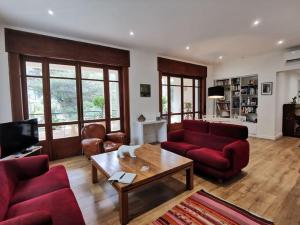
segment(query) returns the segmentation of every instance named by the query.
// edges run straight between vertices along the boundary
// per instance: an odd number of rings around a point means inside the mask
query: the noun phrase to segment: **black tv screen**
[[[37,119],[31,119],[29,120],[19,121],[0,124],[0,158],[3,158],[7,156],[21,151],[39,142],[38,131],[38,124]]]

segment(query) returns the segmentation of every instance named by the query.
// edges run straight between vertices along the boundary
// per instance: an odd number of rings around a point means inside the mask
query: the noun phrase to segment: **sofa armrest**
[[[38,212],[29,213],[22,215],[0,222],[0,225],[52,225],[52,220],[50,214],[44,211],[36,211]]]
[[[227,145],[223,148],[223,152],[224,156],[225,157],[229,159],[231,163],[231,167],[235,170],[240,170],[248,165],[249,159],[249,144],[247,140],[240,140],[236,141]]]
[[[34,177],[39,176],[45,173],[49,170],[49,160],[47,155],[38,155],[40,156],[35,156],[27,157],[16,159],[2,161],[5,165],[8,168],[15,173],[16,176],[18,180],[27,179]]]
[[[122,132],[117,132],[113,133],[110,133],[106,135],[106,136],[108,140],[113,142],[118,143],[126,144],[126,134]]]
[[[185,130],[182,129],[178,130],[172,131],[168,133],[168,138],[167,136],[168,141],[179,142],[184,140],[184,131]]]

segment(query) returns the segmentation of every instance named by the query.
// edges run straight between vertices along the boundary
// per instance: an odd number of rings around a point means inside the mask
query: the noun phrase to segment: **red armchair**
[[[121,145],[126,144],[126,136],[123,132],[118,132],[106,134],[106,130],[104,126],[100,124],[90,124],[84,127],[83,126],[82,132],[81,130],[83,140],[82,140],[81,144],[82,144],[83,153],[89,158],[91,157],[90,156],[106,152],[117,150]]]
[[[168,133],[168,141],[161,143],[161,147],[165,149],[189,158],[194,159],[194,166],[195,170],[205,174],[207,174],[223,180],[233,177],[240,172],[242,168],[246,167],[249,161],[249,144],[247,140],[248,136],[248,128],[244,126],[240,126],[236,125],[219,123],[211,123],[202,121],[190,120],[183,120],[183,129],[174,131]]]
[[[64,166],[57,166],[49,169],[48,156],[44,155],[26,158],[0,161],[0,225],[63,225],[68,224],[81,225],[85,225],[82,215],[70,186]]]

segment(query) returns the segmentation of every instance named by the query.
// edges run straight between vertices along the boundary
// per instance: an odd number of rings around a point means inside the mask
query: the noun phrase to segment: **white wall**
[[[282,134],[277,132],[276,125],[276,115],[277,111],[276,102],[278,97],[276,80],[276,76],[277,72],[300,68],[300,64],[292,64],[286,65],[283,56],[283,52],[273,52],[267,54],[240,59],[233,60],[229,61],[225,61],[214,68],[214,74],[212,80],[216,79],[247,75],[258,74],[258,80],[259,84],[258,89],[259,93],[258,102],[258,115],[257,132],[257,136],[262,138],[275,139]],[[273,95],[266,95],[262,96],[260,90],[262,82],[273,82]],[[208,109],[206,110],[212,110],[213,105],[212,103],[207,105]]]
[[[277,112],[276,115],[276,134],[278,134],[282,133],[282,128],[283,104],[286,104],[291,102],[293,97],[298,96],[299,85],[300,75],[300,70],[288,70],[290,71],[285,71],[277,73],[277,85],[276,83],[278,96],[276,103]]]
[[[136,133],[135,126],[138,118],[140,114],[143,114],[147,120],[155,120],[156,115],[159,113],[159,80],[157,68],[157,54],[149,52],[145,52],[140,50],[130,50],[130,59],[131,65],[129,71],[130,107],[131,131],[131,142],[135,144],[137,135]],[[140,97],[140,84],[151,84],[151,97]]]
[[[0,123],[11,121],[12,117],[11,114],[11,110],[10,91],[9,87],[8,66],[8,59],[7,54],[5,51],[5,49],[4,28],[0,26],[0,107]]]

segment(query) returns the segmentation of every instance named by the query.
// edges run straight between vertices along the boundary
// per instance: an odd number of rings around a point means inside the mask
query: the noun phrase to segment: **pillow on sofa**
[[[188,130],[185,130],[184,133],[184,141],[190,144],[199,146],[200,147],[204,147],[211,148],[217,150],[222,150],[224,146],[236,140],[237,139],[226,137],[216,136],[214,135],[197,132]]]
[[[183,120],[183,128],[186,130],[195,131],[203,133],[208,133],[209,131],[209,122],[204,121],[200,120]]]

